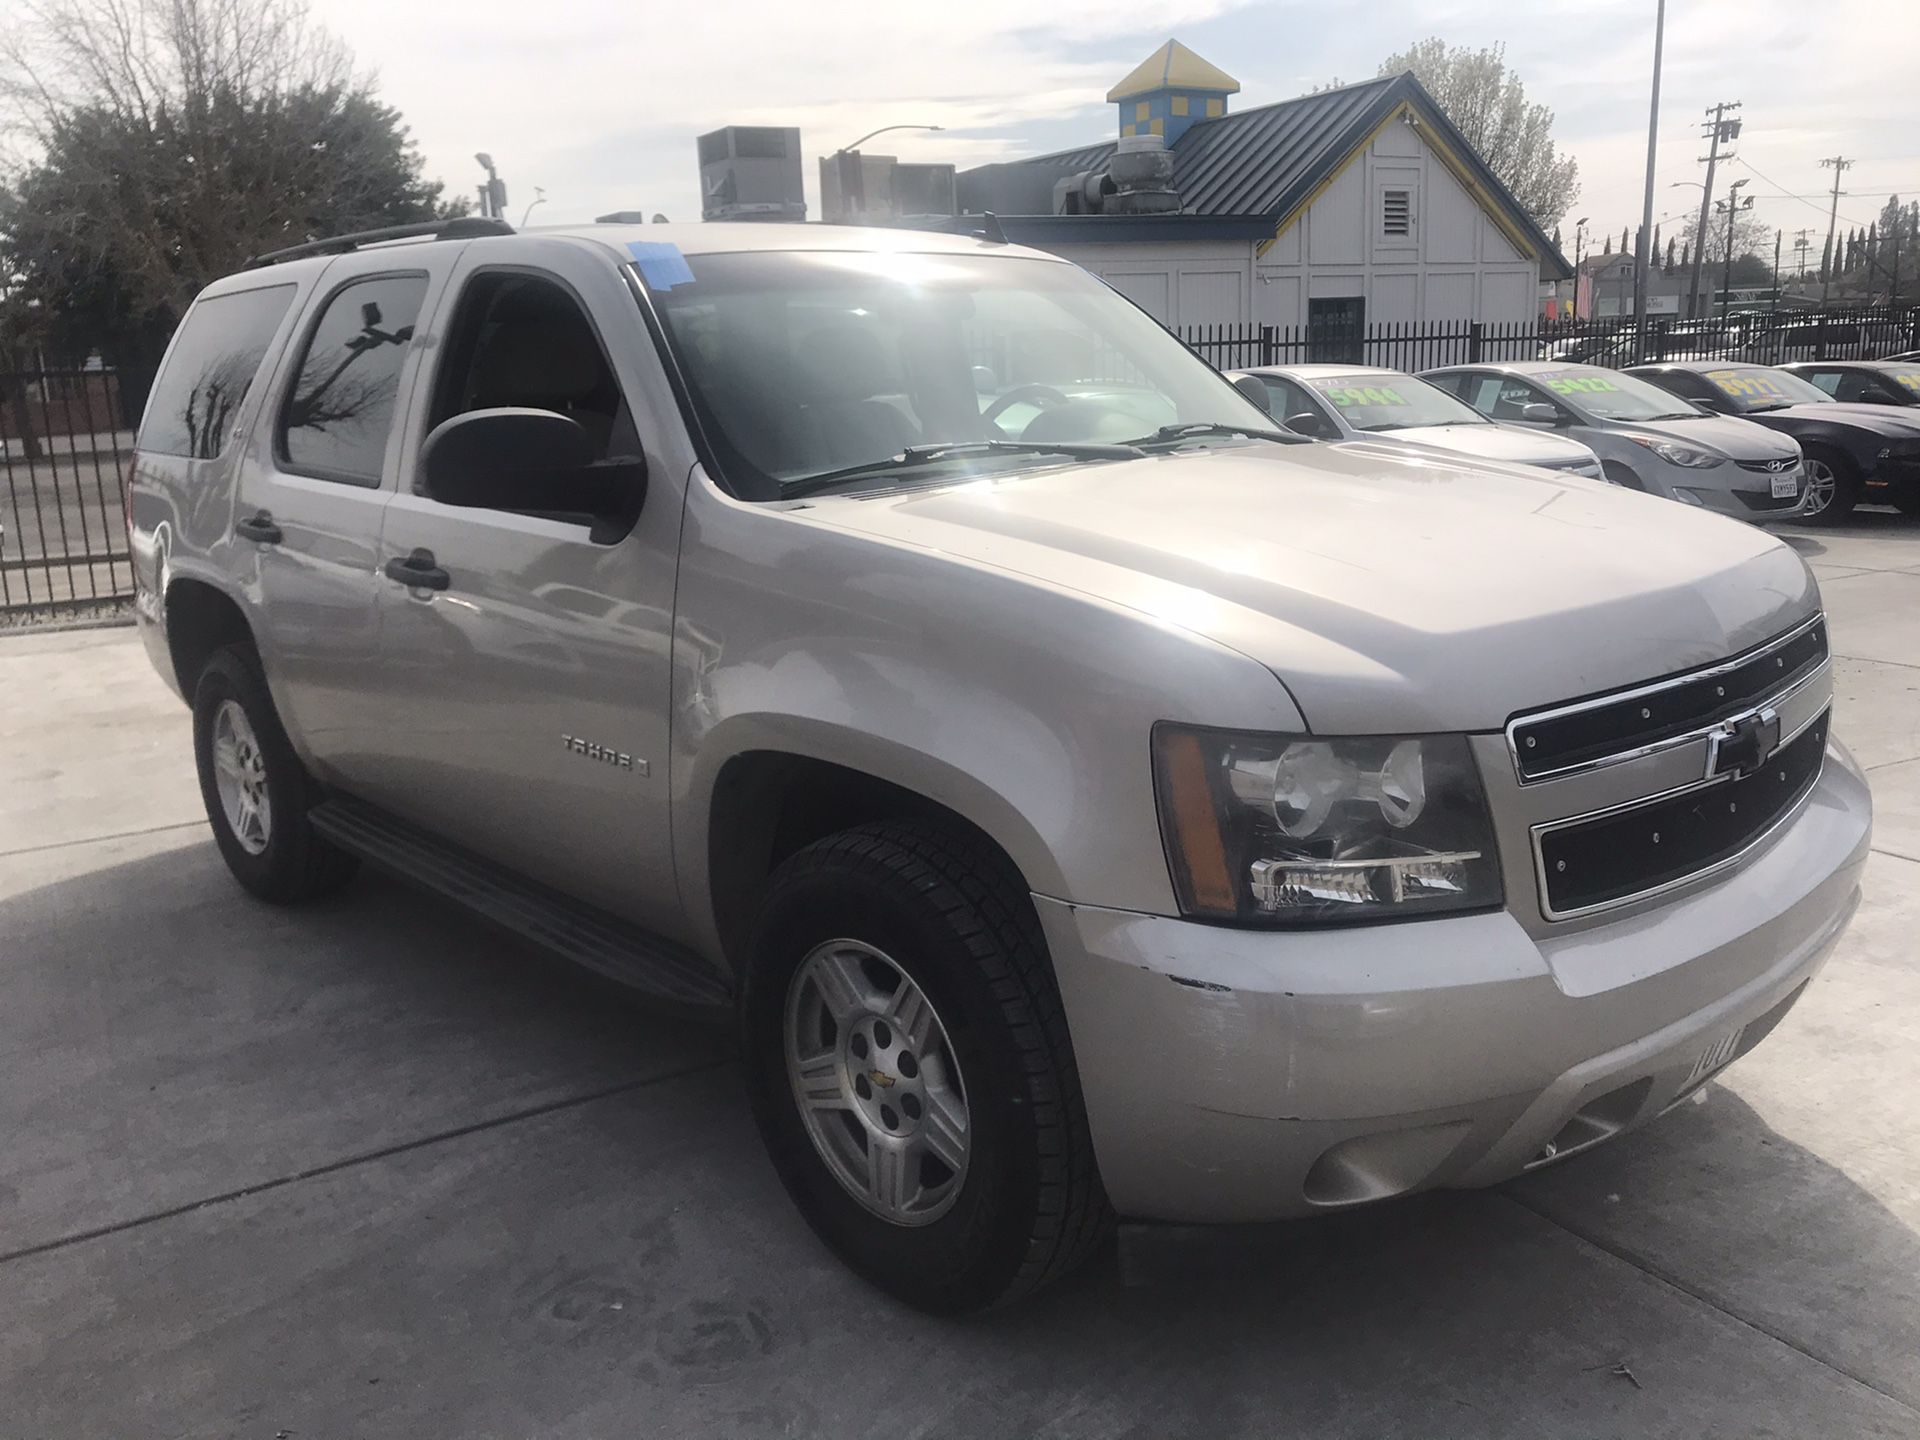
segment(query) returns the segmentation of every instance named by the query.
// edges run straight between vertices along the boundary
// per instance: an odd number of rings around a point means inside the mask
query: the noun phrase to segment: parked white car
[[[1481,459],[1532,465],[1601,479],[1601,462],[1592,450],[1576,441],[1492,421],[1459,399],[1411,374],[1341,363],[1257,368],[1228,372],[1230,380],[1290,429],[1313,438],[1331,440],[1376,439],[1412,444]]]

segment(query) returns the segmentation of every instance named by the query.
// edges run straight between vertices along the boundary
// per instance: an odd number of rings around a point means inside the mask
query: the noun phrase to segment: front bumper
[[[1510,911],[1352,928],[1275,934],[1036,899],[1061,986],[1103,1180],[1118,1211],[1130,1217],[1187,1222],[1259,1221],[1323,1212],[1421,1189],[1489,1185],[1611,1137],[1657,1115],[1706,1078],[1697,1068],[1742,1055],[1778,1022],[1831,951],[1857,905],[1872,811],[1865,779],[1837,743],[1802,811],[1737,868],[1658,908],[1536,940]]]

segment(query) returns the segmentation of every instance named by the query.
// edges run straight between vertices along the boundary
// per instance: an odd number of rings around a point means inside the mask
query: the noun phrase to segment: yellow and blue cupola
[[[1226,114],[1227,97],[1241,89],[1238,82],[1175,40],[1169,40],[1109,91],[1106,99],[1118,107],[1119,135],[1158,134],[1171,146],[1193,122]]]

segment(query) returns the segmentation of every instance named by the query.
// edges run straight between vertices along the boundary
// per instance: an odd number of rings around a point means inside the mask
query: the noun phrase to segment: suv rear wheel
[[[314,897],[337,888],[355,872],[357,861],[316,834],[307,818],[317,789],[292,749],[274,709],[257,657],[251,646],[235,645],[214,652],[203,669],[195,690],[193,712],[195,753],[203,799],[215,839],[232,873],[246,889],[265,900],[285,903]]]
[[[1059,996],[1029,897],[1003,857],[965,836],[918,823],[863,826],[819,841],[785,861],[771,881],[742,997],[743,1053],[756,1118],[785,1187],[815,1232],[858,1274],[908,1303],[936,1313],[965,1313],[1011,1301],[1065,1274],[1085,1258],[1104,1232],[1107,1215]]]

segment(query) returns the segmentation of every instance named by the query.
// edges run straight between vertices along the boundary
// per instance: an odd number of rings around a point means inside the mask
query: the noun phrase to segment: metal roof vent
[[[1160,214],[1178,212],[1181,203],[1173,185],[1174,158],[1160,135],[1144,134],[1120,137],[1107,164],[1060,179],[1054,186],[1054,214]]]

